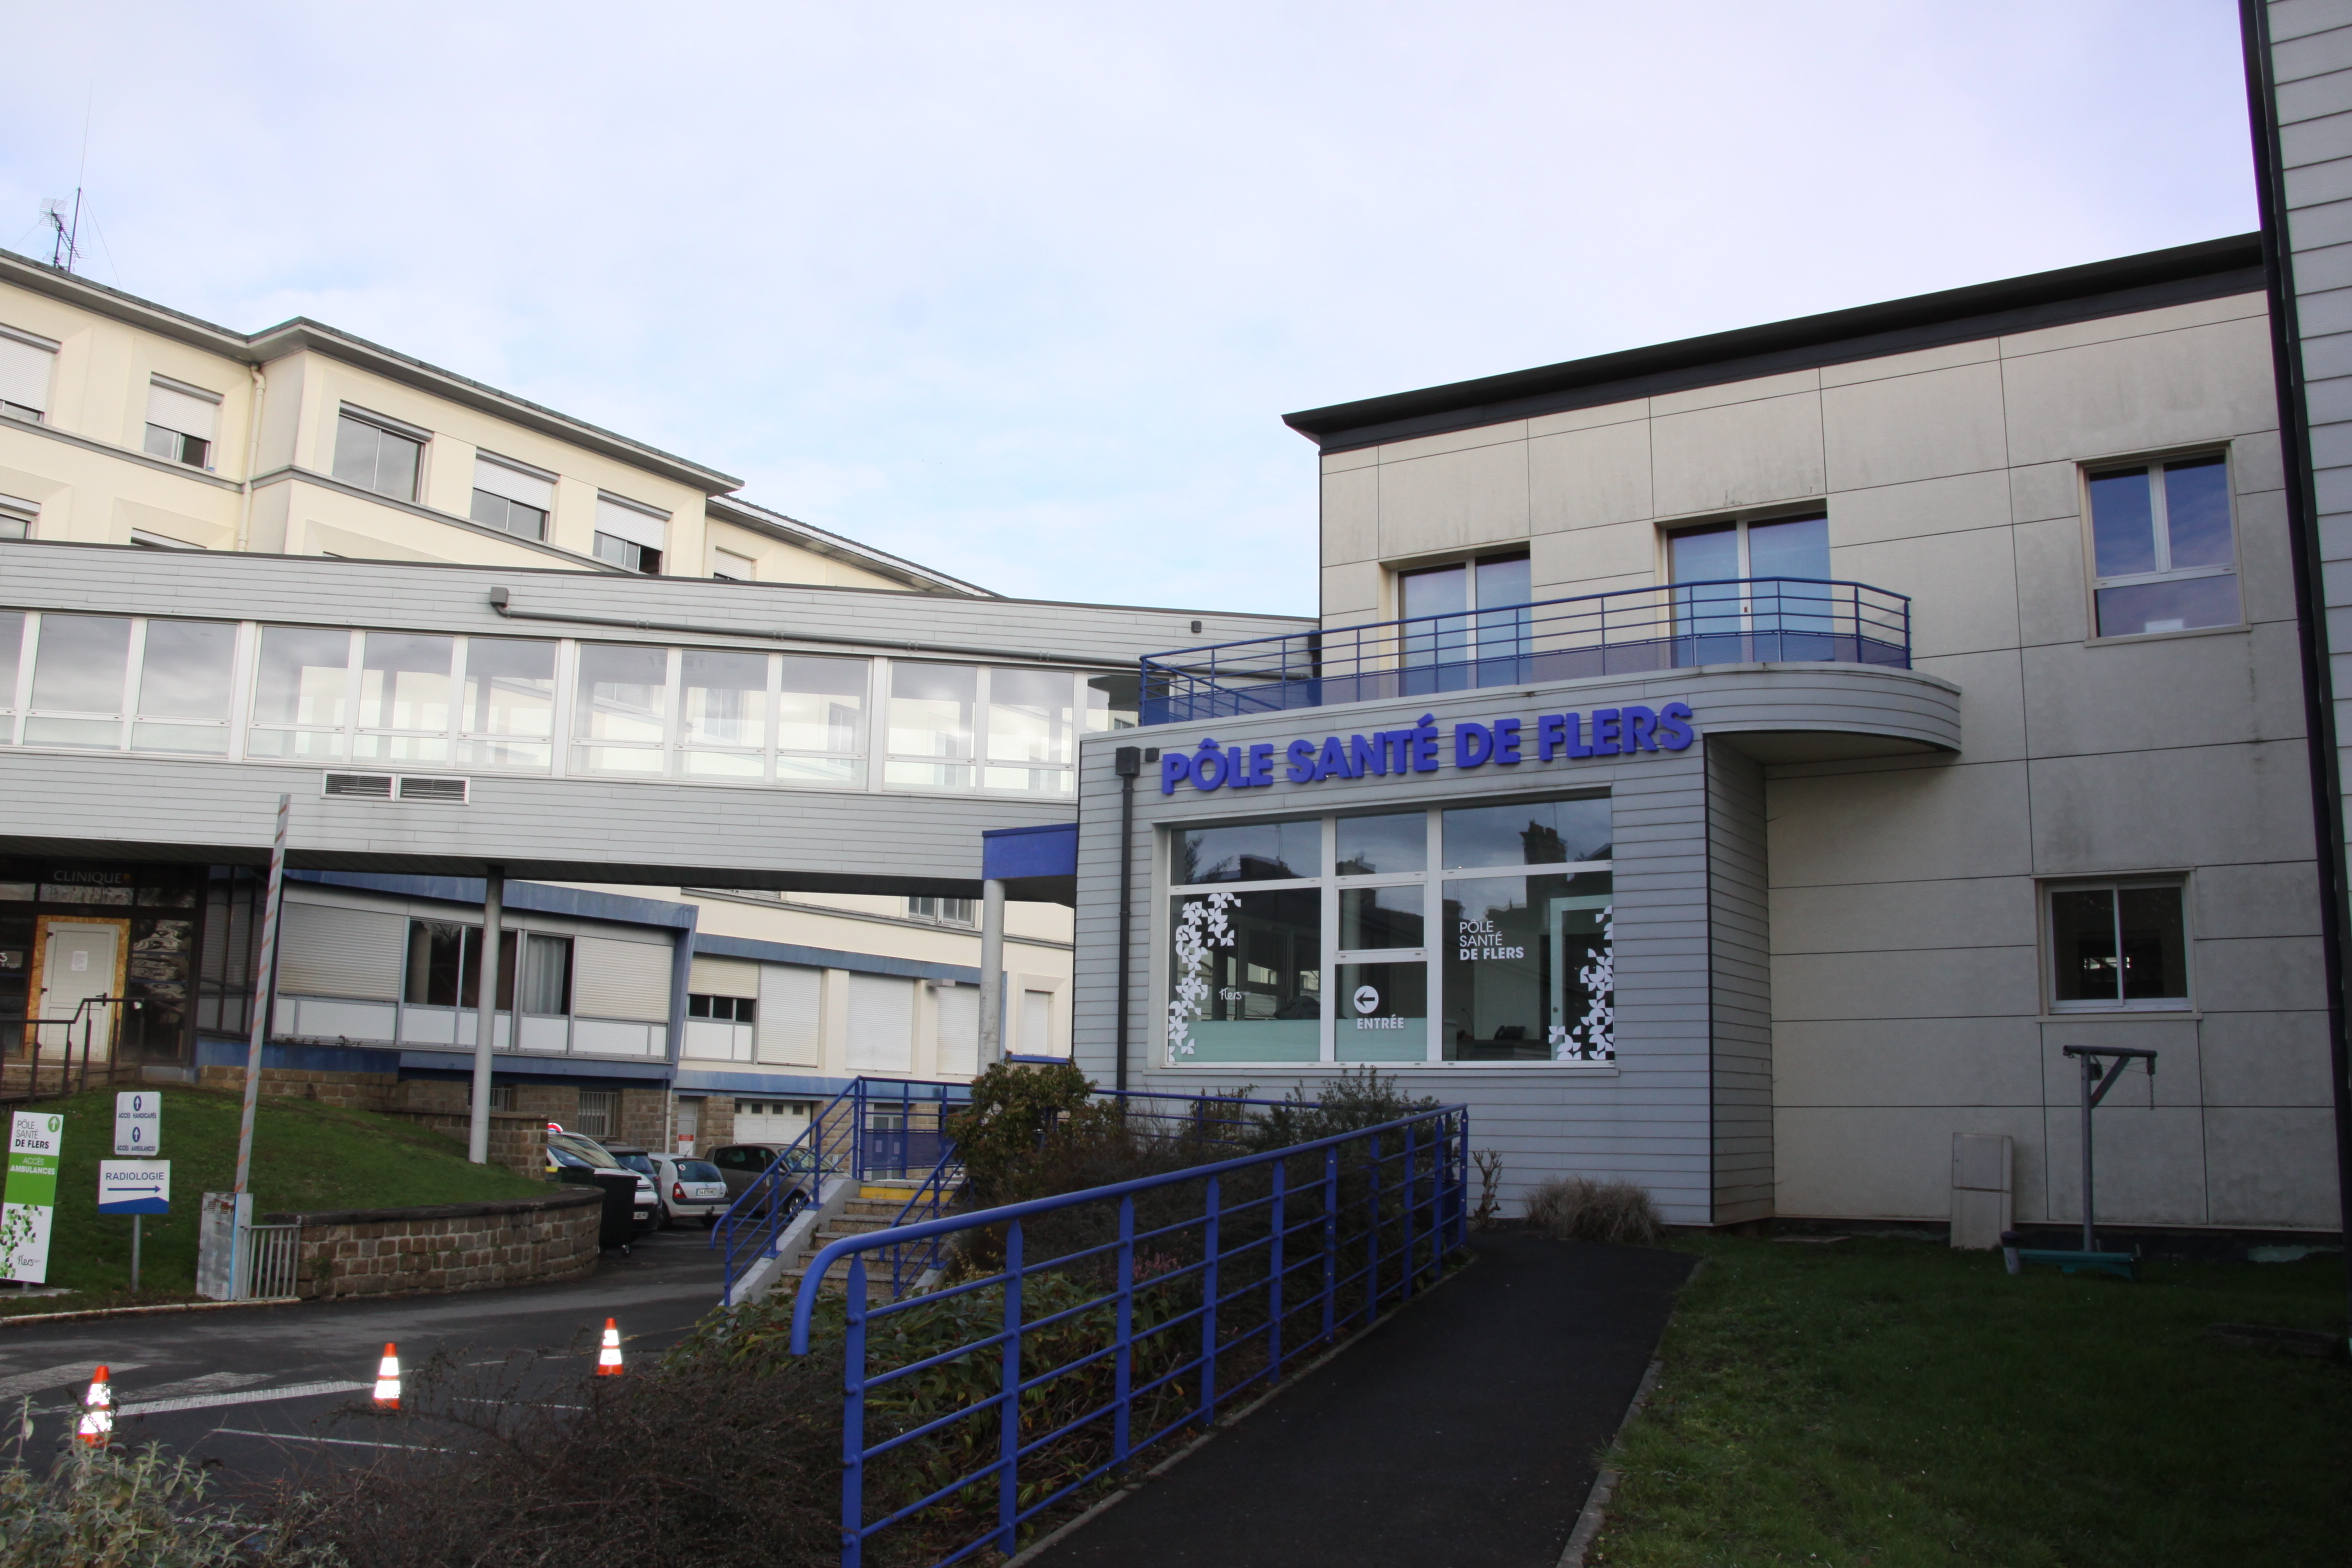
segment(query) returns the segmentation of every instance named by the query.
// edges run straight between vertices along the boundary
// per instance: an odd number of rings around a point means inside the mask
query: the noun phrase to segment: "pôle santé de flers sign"
[[[1423,714],[1413,728],[1372,733],[1226,747],[1205,736],[1194,750],[1163,749],[1160,760],[1162,794],[1171,795],[1184,783],[1202,791],[1262,787],[1281,782],[1304,786],[1328,779],[1430,773],[1450,765],[1458,769],[1540,763],[1687,749],[1693,743],[1692,708],[1681,702],[1669,702],[1656,709],[1638,705],[1541,715],[1531,722],[1509,717],[1489,723],[1462,721],[1452,726],[1450,747],[1433,714]]]

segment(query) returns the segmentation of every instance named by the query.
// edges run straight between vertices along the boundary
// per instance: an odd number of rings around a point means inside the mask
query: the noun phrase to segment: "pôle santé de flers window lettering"
[[[1160,757],[1162,794],[1171,796],[1182,783],[1205,792],[1271,786],[1279,781],[1301,786],[1329,779],[1431,773],[1449,765],[1459,769],[1567,761],[1687,749],[1695,739],[1690,706],[1672,701],[1656,709],[1638,705],[1541,715],[1530,724],[1516,717],[1485,723],[1463,720],[1452,727],[1450,748],[1433,714],[1424,714],[1412,729],[1226,747],[1206,736],[1192,752],[1170,747]]]

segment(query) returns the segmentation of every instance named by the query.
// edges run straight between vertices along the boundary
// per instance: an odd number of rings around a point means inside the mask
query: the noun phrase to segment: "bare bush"
[[[1524,1205],[1527,1224],[1533,1230],[1557,1238],[1625,1245],[1653,1245],[1663,1234],[1663,1222],[1647,1190],[1624,1180],[1596,1181],[1581,1176],[1547,1179],[1529,1194]]]

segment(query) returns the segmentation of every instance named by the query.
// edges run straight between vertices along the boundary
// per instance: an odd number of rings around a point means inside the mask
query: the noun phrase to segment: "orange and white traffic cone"
[[[624,1371],[620,1339],[615,1319],[608,1317],[603,1333],[596,1371],[597,1376],[620,1376]]]
[[[398,1410],[400,1398],[400,1370],[395,1345],[388,1341],[384,1347],[374,1388],[373,1401],[377,1409]]]
[[[77,1440],[86,1445],[102,1448],[109,1445],[113,1428],[113,1421],[108,1368],[102,1365],[97,1367],[85,1398],[85,1406],[77,1430]]]

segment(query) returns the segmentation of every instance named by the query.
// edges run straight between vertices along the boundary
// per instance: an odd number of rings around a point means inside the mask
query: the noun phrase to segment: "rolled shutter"
[[[937,1062],[939,1075],[948,1077],[977,1075],[978,1069],[979,989],[968,986],[937,989]]]
[[[279,967],[279,991],[292,994],[387,1001],[400,1000],[407,920],[398,914],[289,901],[285,907]]]
[[[554,486],[551,481],[481,455],[477,455],[473,487],[545,511],[553,511]]]
[[[761,965],[757,1020],[757,1059],[764,1064],[816,1067],[821,1065],[822,1017],[822,972],[813,968],[779,965]]]
[[[757,998],[760,994],[760,964],[744,960],[698,956],[693,959],[689,987],[690,992],[703,995]]]
[[[146,422],[211,443],[216,437],[218,403],[156,382],[150,386]]]
[[[55,349],[40,347],[10,336],[0,335],[0,400],[45,413],[52,371],[56,358]]]
[[[852,1072],[908,1073],[912,1066],[913,981],[891,977],[853,974],[849,977],[848,1066]]]
[[[652,549],[666,549],[666,518],[648,513],[600,494],[597,505],[596,530]]]
[[[583,937],[576,942],[574,1013],[588,1017],[666,1022],[669,1016],[672,951],[670,947]]]

